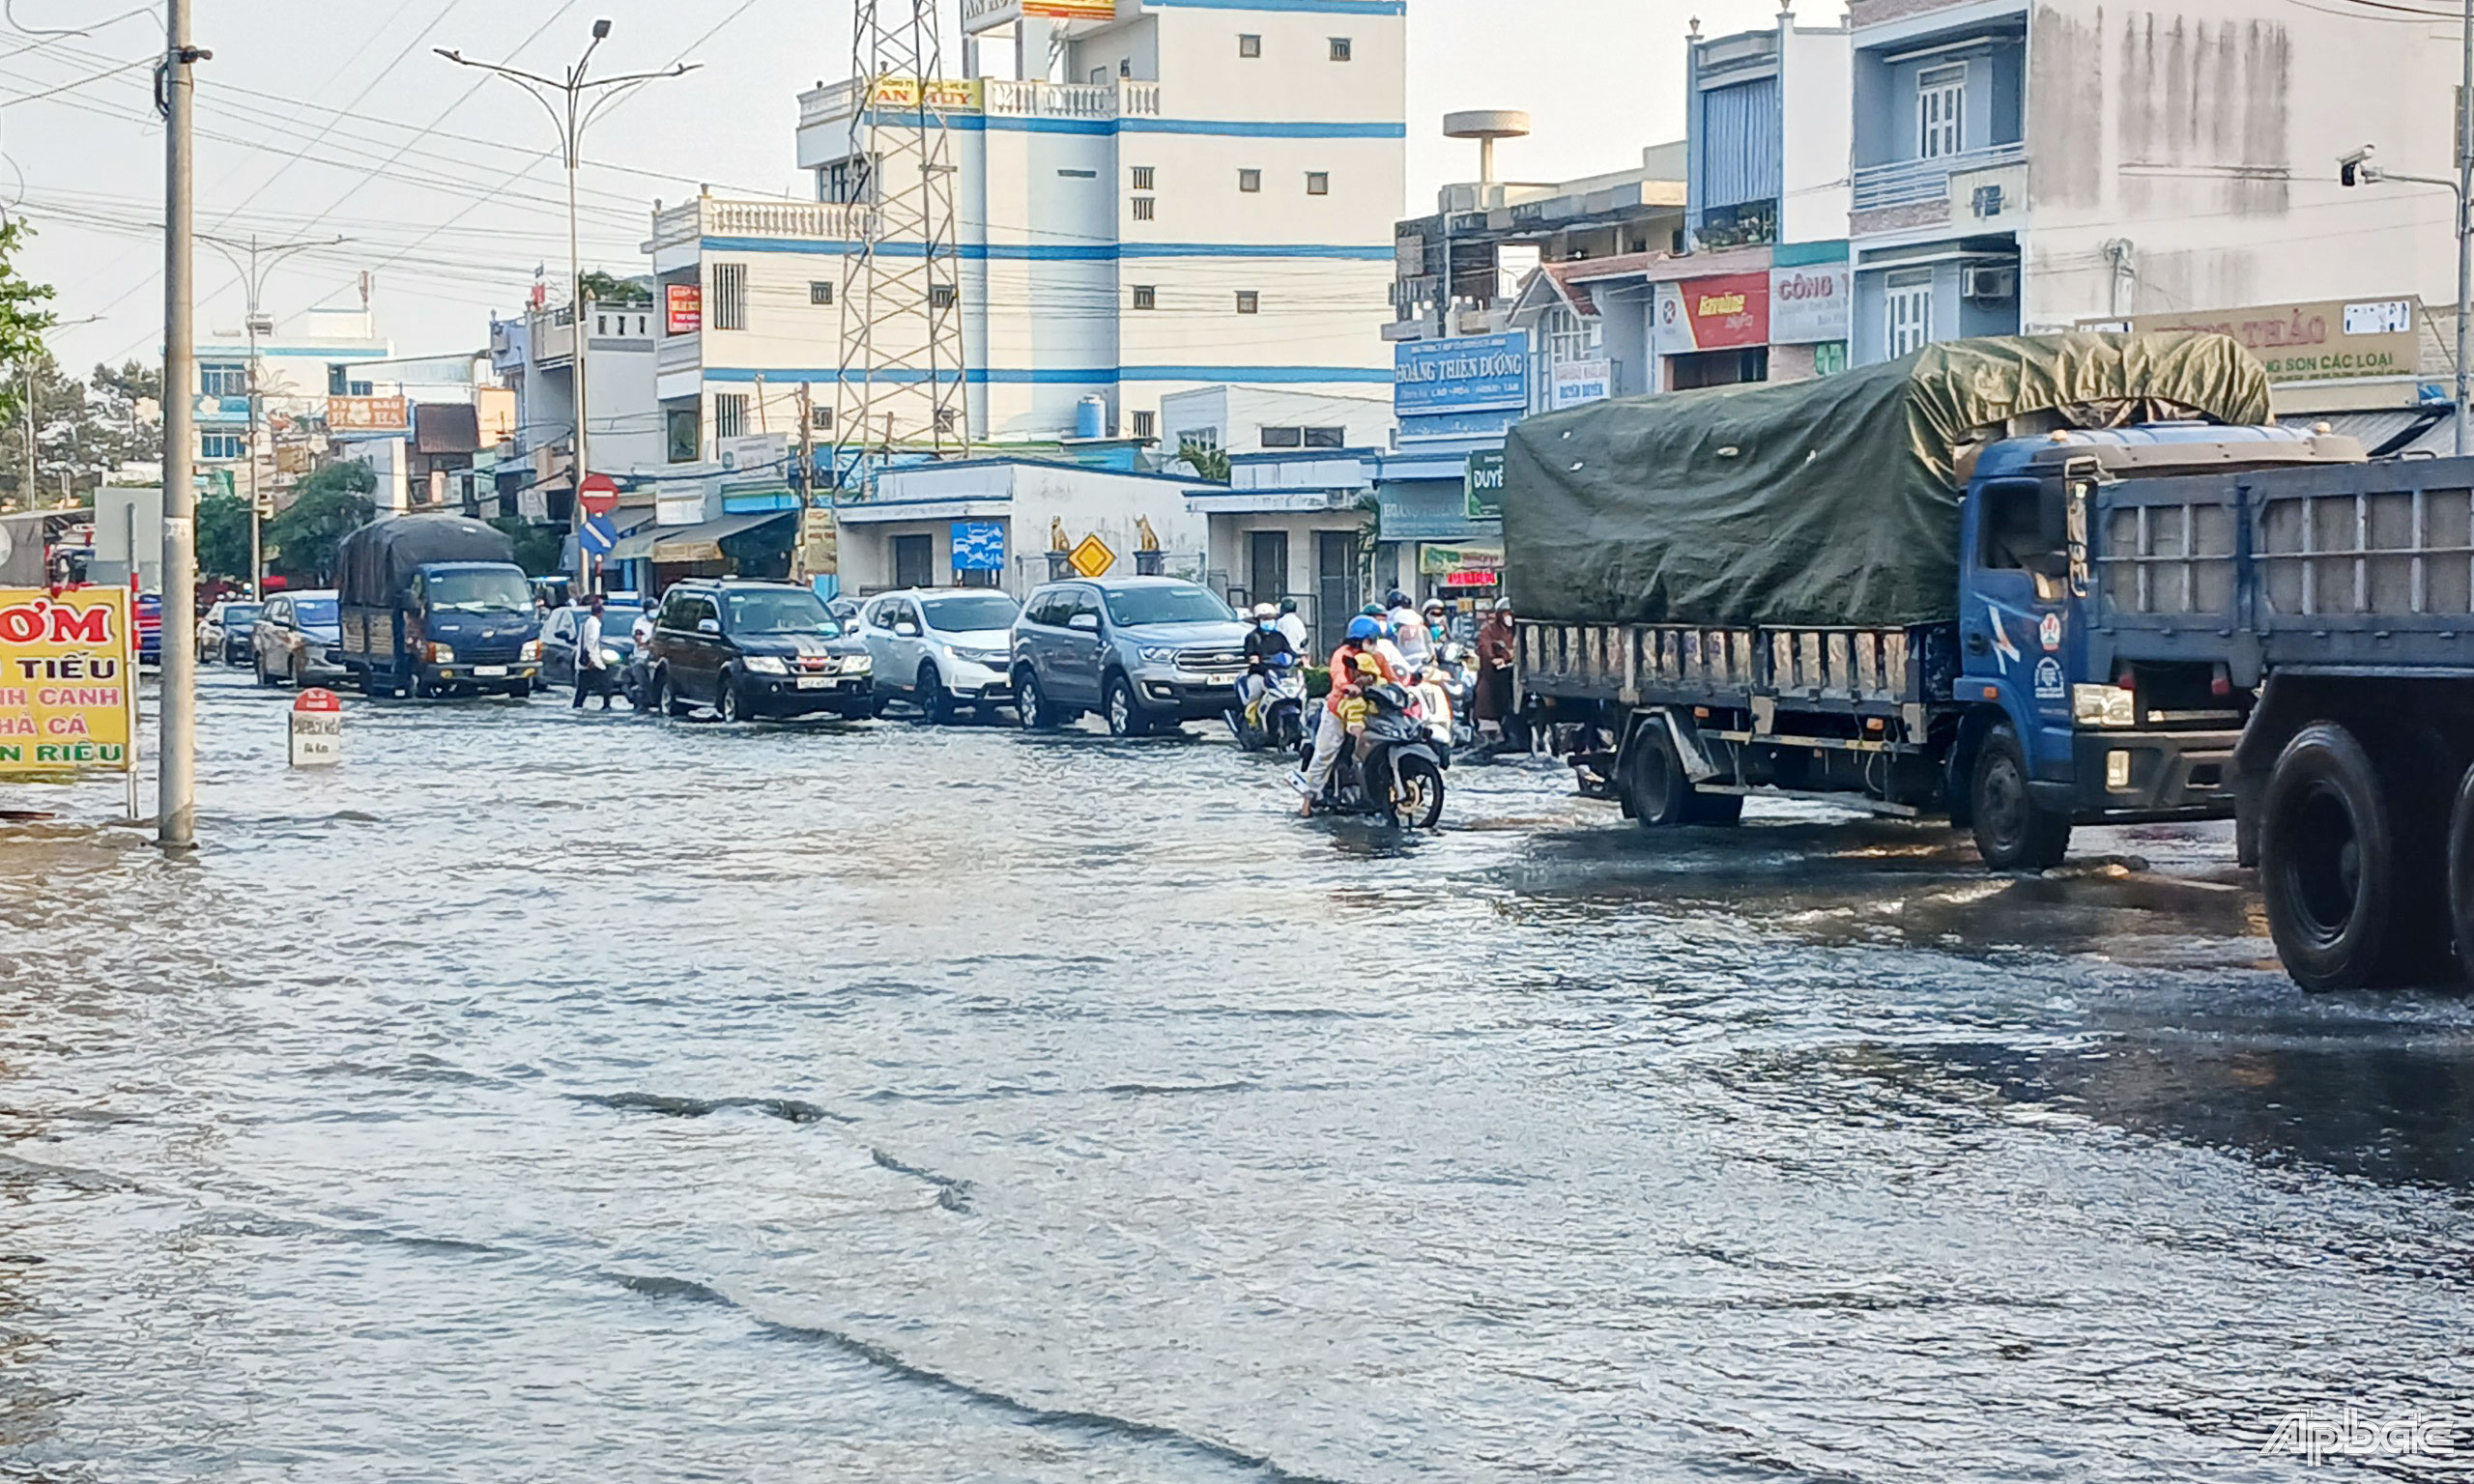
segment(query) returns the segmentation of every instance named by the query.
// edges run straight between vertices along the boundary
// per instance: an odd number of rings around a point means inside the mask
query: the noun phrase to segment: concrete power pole
[[[257,475],[263,400],[258,337],[273,323],[265,317],[261,301],[267,277],[280,260],[305,250],[340,245],[348,240],[341,237],[261,245],[254,235],[245,243],[199,233],[196,238],[218,250],[242,276],[245,302],[247,345],[246,389],[248,404],[247,462],[251,541],[250,589],[252,596],[263,596],[264,565],[263,524]]]
[[[192,291],[194,64],[212,55],[190,44],[191,0],[166,0],[166,52],[158,74],[158,106],[166,125],[165,314],[162,572],[158,841],[164,848],[187,849],[195,843],[194,756],[195,743],[195,492],[191,463],[195,454],[192,402],[196,385]]]

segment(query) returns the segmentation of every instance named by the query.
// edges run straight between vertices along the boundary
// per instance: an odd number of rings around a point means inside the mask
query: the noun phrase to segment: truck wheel
[[[2028,788],[2028,771],[2024,750],[2014,729],[2005,722],[1988,730],[1977,756],[1970,791],[1973,837],[1985,865],[1997,870],[2041,870],[2060,863],[2067,851],[2072,827],[2067,816],[2036,804]]]
[[[2398,899],[2397,861],[2390,810],[2377,770],[2361,743],[2344,726],[2320,721],[2303,728],[2286,745],[2271,774],[2261,802],[2260,871],[2270,928],[2282,962],[2306,991],[2354,990],[2388,980],[2397,945],[2388,940]]]
[[[1634,818],[1645,828],[1661,829],[1692,822],[1694,792],[1664,723],[1654,720],[1642,724],[1635,731],[1633,745],[1624,769],[1624,788]]]
[[[2468,770],[2458,791],[2448,829],[2446,888],[2457,967],[2469,987],[2474,987],[2474,769]]]

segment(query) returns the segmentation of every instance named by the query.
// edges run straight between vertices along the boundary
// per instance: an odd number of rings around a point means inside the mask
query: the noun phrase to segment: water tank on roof
[[[1083,397],[1078,402],[1075,425],[1075,437],[1084,439],[1098,439],[1104,437],[1107,424],[1108,405],[1105,397],[1096,394]]]

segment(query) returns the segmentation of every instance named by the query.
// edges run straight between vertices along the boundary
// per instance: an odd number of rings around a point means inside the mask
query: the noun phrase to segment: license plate
[[[1230,671],[1228,672],[1214,672],[1206,675],[1206,683],[1214,685],[1234,686],[1242,676],[1243,671]]]
[[[834,683],[830,678],[821,676],[801,676],[796,678],[795,685],[798,690],[821,690],[827,688]]]
[[[508,667],[502,665],[478,665],[474,668],[475,676],[483,678],[503,677],[508,673]]]

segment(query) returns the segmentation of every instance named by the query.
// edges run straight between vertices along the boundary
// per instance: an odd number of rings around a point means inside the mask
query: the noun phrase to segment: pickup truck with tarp
[[[2305,986],[2334,988],[2431,977],[2474,940],[2474,460],[2369,461],[2353,440],[2270,423],[2265,377],[2246,353],[2220,335],[2034,336],[1953,342],[1818,382],[1669,394],[1528,419],[1509,438],[1504,499],[1508,579],[1516,598],[1519,682],[1590,783],[1649,827],[1733,822],[1751,794],[1821,795],[1890,814],[1945,817],[1971,831],[1988,865],[2031,870],[2060,861],[2075,824],[2233,817],[2241,861],[2258,867],[2280,957]]]
[[[383,518],[349,533],[338,546],[336,564],[341,631],[333,659],[356,676],[365,694],[436,696],[483,692],[528,697],[537,684],[541,666],[540,623],[526,573],[514,562],[511,539],[483,522],[445,513]]]

